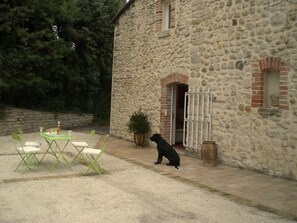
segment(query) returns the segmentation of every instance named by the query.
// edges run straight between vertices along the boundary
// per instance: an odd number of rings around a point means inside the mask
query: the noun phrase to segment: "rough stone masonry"
[[[162,30],[160,23],[162,19],[162,0],[156,0],[130,0],[130,4],[117,18],[115,22],[115,34],[111,121],[111,133],[122,138],[132,139],[132,134],[128,132],[126,124],[132,112],[140,108],[147,113],[152,124],[152,133],[159,132],[168,138],[170,130],[170,122],[166,111],[170,112],[170,85],[177,83],[184,83],[191,87],[205,86],[211,90],[214,96],[212,115],[212,140],[216,141],[219,147],[219,160],[226,164],[250,169],[272,175],[293,179],[297,180],[297,24],[297,1],[291,0],[171,0],[172,5],[171,12],[174,16],[173,23],[168,30]],[[279,75],[279,105],[275,108],[265,108],[263,100],[264,71],[276,70]],[[189,154],[199,154],[199,149],[188,149]]]

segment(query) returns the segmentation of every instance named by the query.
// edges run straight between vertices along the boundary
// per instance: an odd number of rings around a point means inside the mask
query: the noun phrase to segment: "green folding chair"
[[[18,165],[14,171],[15,171],[23,164],[24,164],[31,170],[32,170],[30,166],[30,165],[35,164],[39,164],[39,162],[36,156],[36,155],[40,150],[41,149],[33,146],[24,146],[22,140],[21,136],[15,133],[12,133],[12,137],[16,150],[20,156],[22,160],[21,161]]]
[[[26,141],[25,137],[24,137],[22,128],[18,128],[19,134],[20,135],[23,146],[31,146],[39,148],[41,147],[41,142],[33,141]]]
[[[88,148],[84,148],[82,151],[83,154],[86,155],[86,159],[88,163],[88,168],[86,172],[82,175],[86,175],[89,171],[93,169],[94,169],[100,176],[103,170],[101,166],[99,164],[98,160],[99,158],[103,153],[106,147],[108,138],[109,138],[109,135],[106,135],[102,144],[101,148],[99,149]]]
[[[89,147],[90,143],[96,132],[94,131],[96,130],[92,130],[89,135],[88,139],[85,141],[73,141],[72,144],[76,149],[78,153],[77,154],[73,160],[71,161],[74,162],[79,156],[83,161],[87,161],[86,160],[83,155],[82,153],[83,149]]]

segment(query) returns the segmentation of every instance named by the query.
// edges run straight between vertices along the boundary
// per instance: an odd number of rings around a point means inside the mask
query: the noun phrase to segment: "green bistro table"
[[[48,147],[41,160],[40,159],[40,163],[41,163],[46,155],[47,154],[49,154],[55,157],[56,159],[50,170],[52,171],[57,164],[62,160],[66,163],[66,165],[70,167],[70,163],[67,160],[65,156],[64,151],[72,137],[67,134],[59,134],[59,135],[46,132],[42,132],[44,133],[39,133],[40,136],[44,138],[48,145]],[[60,145],[56,142],[59,141],[65,141],[65,142],[64,146],[58,146]]]

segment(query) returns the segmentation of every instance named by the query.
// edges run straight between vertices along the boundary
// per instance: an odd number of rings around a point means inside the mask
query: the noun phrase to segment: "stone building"
[[[127,124],[130,114],[139,109],[147,113],[152,126],[152,133],[160,132],[165,139],[172,144],[183,142],[186,146],[186,153],[199,157],[201,146],[201,140],[214,140],[218,146],[218,159],[225,164],[253,170],[272,175],[297,180],[297,4],[297,0],[130,0],[112,21],[115,25],[111,115],[110,130],[112,135],[131,140],[133,135],[127,131]]]

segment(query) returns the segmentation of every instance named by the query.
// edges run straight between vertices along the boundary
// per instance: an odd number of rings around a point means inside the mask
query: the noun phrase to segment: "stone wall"
[[[130,114],[140,108],[147,113],[152,124],[152,132],[167,131],[170,127],[170,122],[162,122],[165,115],[163,104],[163,87],[160,81],[178,77],[173,80],[179,81],[179,77],[189,76],[188,87],[196,87],[204,85],[212,91],[215,97],[213,104],[213,111],[212,140],[216,141],[219,147],[219,158],[220,162],[290,179],[297,179],[297,55],[297,5],[292,1],[256,0],[175,0],[175,27],[167,31],[155,31],[155,1],[146,0],[142,1],[135,0],[133,4],[120,16],[116,25],[114,55],[111,119],[111,133],[122,138],[132,139],[132,135],[128,131],[126,125]],[[279,67],[281,84],[280,88],[281,104],[276,110],[262,108],[261,97],[263,78],[262,69],[271,69]],[[175,81],[166,83],[167,90],[164,95],[169,98],[169,87]],[[188,151],[199,155],[201,150]],[[279,61],[277,65],[270,61]],[[165,101],[170,106],[169,99]]]
[[[56,127],[59,119],[62,129],[71,129],[77,127],[83,126],[87,126],[91,124],[93,119],[93,115],[87,114],[77,115],[79,114],[71,114],[43,112],[23,109],[11,108],[7,108],[5,118],[2,120],[0,120],[0,135],[8,135],[14,132],[18,131],[18,128],[22,128],[24,132],[30,132],[39,131],[39,127],[41,126],[45,129],[49,128]]]
[[[161,79],[174,74],[189,74],[189,60],[188,56],[190,36],[189,27],[185,26],[190,23],[190,17],[187,15],[190,10],[190,0],[184,0],[175,4],[176,22],[175,29],[162,32],[155,32],[155,1],[147,0],[137,1],[121,16],[115,29],[114,61],[113,72],[110,132],[116,136],[131,140],[133,135],[129,133],[126,125],[131,114],[139,109],[147,113],[152,124],[152,132],[160,132],[161,88]],[[179,4],[184,5],[181,8]]]
[[[220,146],[219,155],[222,162],[233,165],[255,170],[274,175],[290,178],[297,179],[297,107],[296,103],[297,83],[297,5],[287,1],[272,1],[268,0],[250,1],[231,0],[227,1],[208,1],[192,0],[190,59],[197,55],[199,59],[191,61],[190,73],[191,81],[195,80],[201,83],[204,82],[212,91],[216,98],[213,111],[213,138]],[[262,73],[263,69],[275,69],[280,71],[280,106],[275,110],[262,108],[263,98],[263,86],[260,86],[263,81]],[[240,62],[243,66],[237,66]]]

